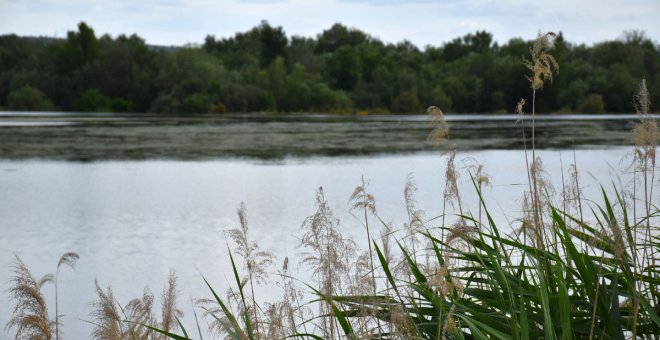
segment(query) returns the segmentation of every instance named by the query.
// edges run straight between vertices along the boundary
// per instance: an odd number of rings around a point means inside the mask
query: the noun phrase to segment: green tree
[[[408,112],[434,104],[454,113],[511,111],[522,97],[531,100],[528,81],[519,75],[526,72],[522,61],[532,43],[522,39],[512,39],[501,45],[494,42],[492,34],[482,31],[471,33],[437,46],[427,46],[421,49],[408,41],[385,43],[359,30],[336,24],[315,37],[288,37],[282,29],[263,21],[251,29],[221,39],[208,34],[202,46],[168,47],[150,46],[138,35],[98,36],[84,21],[64,39],[24,37],[0,35],[0,105],[10,109],[9,94],[39,97],[63,110],[95,110],[175,113],[274,110],[282,112],[299,111],[338,111],[363,110]],[[539,94],[538,112],[577,111],[584,103],[598,103],[591,94],[600,94],[608,112],[630,112],[630,92],[641,78],[647,78],[652,103],[660,101],[660,87],[654,85],[660,77],[660,47],[641,31],[630,31],[617,40],[604,41],[592,46],[571,44],[560,31],[555,38],[553,52],[563,71],[553,79],[555,84]],[[23,87],[38,89],[41,95],[21,93]]]
[[[451,42],[446,44],[443,48],[443,57],[445,61],[453,61],[466,56],[471,53],[487,53],[491,48],[493,42],[493,38],[492,34],[485,31],[478,31],[472,35],[472,33],[468,34],[461,38],[454,38]]]
[[[224,102],[221,98],[221,91],[227,79],[227,74],[222,64],[202,49],[190,48],[182,48],[171,54],[161,55],[158,61],[159,71],[156,77],[156,88],[159,94],[152,103],[149,110],[153,112],[172,113],[207,113],[212,106]]]
[[[589,88],[587,82],[581,79],[575,79],[565,88],[560,90],[557,100],[558,103],[561,108],[570,109],[577,108],[578,104],[583,100]]]
[[[416,88],[407,90],[401,91],[397,97],[395,97],[392,103],[392,111],[398,113],[413,114],[421,112],[421,109],[417,92]]]
[[[369,40],[369,37],[362,31],[355,29],[350,29],[343,25],[336,22],[331,28],[322,32],[317,39],[316,52],[319,53],[333,52],[342,47],[343,46],[349,46],[354,47]]]
[[[156,54],[147,47],[144,40],[135,35],[127,36],[121,35],[114,39],[105,35],[99,39],[100,54],[98,58],[82,71],[87,81],[86,88],[94,88],[111,97],[124,98],[139,112],[146,111],[156,96],[157,86],[153,79],[156,75],[154,64]]]
[[[80,22],[78,25],[78,31],[68,31],[66,41],[59,50],[59,54],[57,58],[60,68],[62,72],[71,72],[94,60],[98,56],[99,50],[99,45],[93,29],[84,22]]]
[[[262,21],[261,25],[258,28],[261,44],[260,63],[262,68],[271,64],[276,58],[285,56],[286,48],[288,43],[288,39],[282,27],[273,27],[269,25],[267,21]]]
[[[361,71],[361,67],[359,58],[355,50],[349,45],[342,46],[326,58],[325,69],[325,73],[326,77],[333,88],[349,91],[356,85],[359,79]]]

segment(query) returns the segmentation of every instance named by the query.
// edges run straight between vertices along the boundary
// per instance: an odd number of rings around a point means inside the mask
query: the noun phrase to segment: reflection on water
[[[0,158],[11,159],[40,158],[84,161],[103,160],[179,159],[188,160],[245,157],[267,159],[279,159],[289,156],[323,155],[327,156],[417,152],[435,149],[426,139],[431,129],[427,116],[393,116],[259,115],[190,116],[186,117],[113,114],[67,114],[63,113],[35,114],[5,113],[0,118]],[[537,148],[590,148],[607,145],[627,145],[631,143],[629,134],[635,115],[600,115],[596,116],[576,115],[537,116],[536,123]],[[523,147],[523,125],[528,139],[531,135],[529,116],[522,122],[517,122],[518,117],[513,115],[457,115],[447,117],[451,142],[460,150],[519,149]]]

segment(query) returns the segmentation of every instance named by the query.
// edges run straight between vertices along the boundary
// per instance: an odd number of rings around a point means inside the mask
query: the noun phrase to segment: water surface
[[[140,295],[146,285],[158,295],[171,268],[179,274],[180,302],[188,329],[194,329],[189,298],[211,297],[200,278],[202,273],[221,293],[230,286],[229,262],[223,230],[238,226],[236,210],[241,200],[247,204],[250,231],[262,248],[277,254],[275,271],[285,256],[297,264],[302,221],[314,212],[315,191],[322,186],[344,233],[365,247],[364,230],[348,210],[348,199],[363,174],[370,182],[369,190],[375,197],[380,217],[399,229],[407,219],[403,196],[406,177],[412,173],[418,185],[417,200],[429,220],[442,212],[446,151],[424,142],[430,130],[426,117],[381,117],[349,118],[321,116],[287,117],[168,117],[164,119],[107,115],[34,114],[30,116],[4,116],[0,118],[0,238],[0,291],[7,291],[13,254],[19,255],[37,277],[54,271],[60,254],[75,250],[81,257],[75,272],[65,268],[60,273],[60,312],[64,314],[65,339],[87,338],[91,330],[89,303],[95,300],[94,281],[112,286],[117,299],[124,304]],[[586,195],[597,199],[601,183],[610,189],[612,178],[630,186],[628,170],[630,116],[614,116],[601,120],[581,116],[562,120],[554,117],[540,118],[537,132],[540,156],[557,191],[561,191],[562,173],[576,157]],[[492,186],[485,189],[486,201],[499,225],[510,225],[520,216],[521,196],[526,187],[525,155],[521,148],[521,125],[514,126],[514,117],[495,116],[485,122],[480,116],[448,117],[452,142],[457,145],[463,198],[467,210],[476,211],[477,200],[466,174],[470,166],[480,161],[492,178]],[[270,286],[257,292],[266,302],[281,293]],[[10,310],[0,307],[0,325],[8,321]],[[293,266],[298,277],[309,278],[306,268]],[[0,306],[9,306],[6,294],[1,294]],[[52,301],[52,286],[46,288],[47,298]]]

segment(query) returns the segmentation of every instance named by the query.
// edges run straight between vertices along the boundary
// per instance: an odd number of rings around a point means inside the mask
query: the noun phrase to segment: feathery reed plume
[[[543,216],[543,207],[550,207],[550,200],[555,191],[548,174],[545,170],[541,158],[537,157],[531,162],[529,169],[533,182],[533,186],[531,191],[525,198],[530,201],[527,207],[530,216],[527,220],[532,222],[529,226],[534,237],[535,246],[540,249],[544,249],[546,244],[545,239],[546,231],[544,227]]]
[[[60,319],[58,304],[58,281],[59,271],[62,266],[66,265],[70,267],[75,270],[75,266],[76,262],[79,258],[78,254],[74,252],[68,252],[63,254],[58,262],[54,281],[55,287],[55,310],[56,308],[55,317],[55,331],[56,339],[60,339],[61,332],[59,328],[61,322]]]
[[[278,305],[279,310],[278,311],[283,321],[282,327],[285,328],[284,333],[288,335],[295,334],[297,330],[296,322],[296,318],[303,319],[304,311],[304,307],[301,306],[300,301],[303,297],[303,293],[298,290],[295,286],[289,271],[289,259],[287,255],[283,262],[282,269],[278,273],[282,280],[282,282],[278,283],[284,292],[283,301]],[[303,323],[303,327],[305,327],[305,333],[307,333],[305,323]]]
[[[268,304],[268,307],[266,309],[266,322],[265,322],[267,326],[265,336],[266,339],[283,339],[287,337],[286,327],[284,323],[286,320],[283,314],[283,302]]]
[[[10,299],[16,302],[13,312],[13,316],[6,325],[6,329],[18,328],[14,339],[30,339],[49,340],[53,338],[55,322],[50,320],[48,314],[47,305],[41,289],[46,283],[53,282],[54,277],[51,273],[44,276],[38,281],[33,277],[30,271],[27,267],[17,255],[15,255],[15,260],[12,266],[14,276],[10,279],[11,285],[9,289],[9,293]]]
[[[465,219],[460,219],[451,226],[446,237],[445,243],[449,248],[445,250],[443,254],[444,258],[444,266],[450,268],[456,264],[456,260],[450,256],[450,251],[454,250],[467,251],[469,241],[474,238],[474,234],[479,232],[479,229],[475,226],[470,226],[467,224]],[[463,286],[455,283],[452,287]],[[454,278],[452,279],[455,281],[458,279]]]
[[[650,101],[648,89],[646,85],[646,79],[642,79],[639,86],[637,91],[633,97],[633,104],[637,114],[646,114],[650,113]]]
[[[456,305],[452,304],[450,308],[446,319],[443,325],[442,334],[442,340],[450,339],[454,339],[459,334],[458,331],[459,331],[456,325],[456,322],[453,315],[456,309]]]
[[[161,307],[162,319],[160,325],[153,314],[154,296],[150,290],[145,287],[142,298],[136,298],[132,300],[122,308],[114,297],[111,287],[107,287],[107,292],[102,289],[96,280],[95,284],[98,300],[89,304],[93,309],[90,314],[94,320],[91,322],[94,326],[91,337],[95,339],[134,339],[155,340],[168,338],[165,335],[158,333],[147,327],[160,327],[161,331],[170,332],[177,327],[176,318],[181,316],[182,312],[176,308],[176,275],[174,271],[170,271],[167,284],[163,290]]]
[[[550,197],[552,197],[555,191],[554,186],[553,186],[548,172],[546,171],[541,158],[537,157],[532,163],[530,168],[532,173],[537,179],[537,183],[538,187],[545,198],[549,200]]]
[[[300,247],[304,249],[302,253],[303,257],[301,262],[309,267],[312,271],[312,276],[319,280],[320,290],[328,300],[332,301],[334,296],[342,291],[344,279],[350,272],[350,262],[354,257],[356,246],[352,240],[343,238],[339,230],[339,220],[335,220],[325,197],[323,188],[318,188],[316,198],[316,213],[306,218],[301,227],[305,232],[301,239]],[[332,308],[327,304],[323,303],[319,305],[320,311],[319,315],[323,315],[322,322],[323,337],[335,338],[335,323]]]
[[[479,162],[473,158],[469,158],[465,160],[467,164],[466,168],[472,179],[476,183],[479,192],[482,192],[483,187],[491,186],[492,177],[484,171],[484,164]],[[478,216],[479,228],[482,224],[482,205],[480,199],[477,200],[478,210]]]
[[[568,172],[569,176],[568,183],[564,188],[562,195],[565,201],[569,203],[569,208],[571,204],[577,213],[578,211],[581,220],[583,220],[582,202],[582,189],[579,183],[579,174],[574,154],[574,164],[569,165]]]
[[[461,219],[451,227],[448,234],[445,242],[448,244],[452,244],[454,241],[464,239],[469,239],[474,233],[478,231],[476,227],[470,226],[467,225],[464,219]]]
[[[428,287],[435,288],[439,296],[444,297],[448,295],[450,291],[446,278],[448,275],[448,266],[446,262],[444,265],[435,267],[435,270],[430,277],[426,284]],[[449,257],[446,254],[445,257]]]
[[[274,257],[272,253],[260,250],[258,244],[250,240],[248,236],[248,230],[247,209],[245,203],[241,202],[237,213],[239,217],[240,227],[228,230],[227,233],[232,240],[236,243],[236,253],[243,257],[244,261],[244,266],[248,272],[248,280],[250,284],[252,299],[252,310],[255,323],[256,337],[260,338],[260,325],[256,300],[254,292],[254,285],[265,283],[268,277],[267,269],[272,263]]]
[[[162,317],[161,322],[161,330],[169,332],[177,327],[176,319],[182,315],[182,312],[176,308],[177,292],[176,284],[177,278],[176,273],[171,269],[168,279],[168,284],[164,287],[162,295],[161,312]]]
[[[460,245],[456,244],[461,240],[469,240],[477,230],[475,227],[471,227],[466,224],[464,219],[461,219],[451,227],[447,236],[445,242],[449,249],[445,249],[442,255],[443,259],[442,265],[436,265],[430,279],[427,283],[428,287],[433,287],[442,298],[447,297],[454,298],[457,292],[462,295],[463,286],[459,279],[450,275],[450,268],[455,265],[450,253],[453,249],[459,249]]]
[[[521,225],[519,228],[515,228],[512,232],[513,237],[520,242],[524,244],[528,244],[526,241],[529,239],[535,240],[533,229],[534,221],[535,217],[533,211],[531,199],[529,191],[524,191],[521,204],[521,208],[522,216],[516,221],[519,221]]]
[[[258,285],[265,283],[268,277],[267,267],[272,264],[274,255],[267,251],[262,251],[257,243],[249,239],[248,232],[248,228],[247,209],[245,203],[241,202],[237,212],[241,227],[227,230],[227,234],[236,244],[235,252],[241,256],[245,260],[244,268],[247,269],[250,276],[250,281],[256,281]]]
[[[610,236],[610,240],[609,245],[612,247],[613,251],[614,258],[621,263],[625,262],[626,249],[627,245],[624,237],[624,233],[621,226],[616,219],[608,221],[608,225],[609,229],[608,232]]]
[[[357,186],[349,199],[349,203],[352,203],[350,210],[359,210],[361,209],[364,215],[364,224],[367,234],[368,247],[369,251],[368,253],[371,273],[373,283],[375,283],[375,271],[373,261],[372,238],[370,233],[367,213],[376,214],[375,200],[373,196],[365,190],[370,182],[364,180],[364,176],[361,177],[361,185]],[[373,294],[376,295],[376,288],[373,284]]]
[[[120,312],[117,307],[113,293],[109,286],[105,293],[96,279],[95,281],[96,290],[99,300],[91,303],[93,309],[91,315],[93,319],[94,328],[91,337],[95,339],[122,340],[125,334],[122,329]]]
[[[366,271],[357,273],[357,275],[361,275],[365,272],[370,272],[371,280],[360,280],[356,278],[355,282],[360,288],[369,287],[373,289],[365,295],[371,294],[375,297],[377,295],[376,286],[375,268],[373,258],[372,239],[369,227],[368,212],[375,216],[376,213],[375,198],[365,190],[370,182],[366,181],[362,175],[361,179],[361,183],[353,192],[349,199],[349,205],[351,202],[351,211],[362,209],[364,220],[364,225],[367,233],[368,251],[364,256],[368,256],[368,263],[369,265]],[[376,309],[376,303],[374,299],[372,311]],[[380,320],[377,320],[378,327],[380,331]],[[360,293],[364,293],[362,290]]]
[[[415,182],[413,174],[409,173],[406,177],[406,181],[404,189],[404,200],[409,220],[407,224],[407,228],[409,233],[415,233],[421,230],[423,226],[424,211],[416,209],[417,202],[414,196],[418,188],[417,184]]]
[[[530,50],[531,60],[524,60],[524,65],[532,72],[532,76],[526,76],[534,90],[539,90],[543,89],[544,83],[548,81],[552,82],[553,78],[553,71],[558,72],[559,66],[554,57],[547,52],[547,50],[553,47],[556,34],[552,32],[548,32],[544,34],[539,33]]]
[[[391,223],[385,224],[385,228],[380,231],[381,249],[383,256],[387,263],[392,263],[394,259],[394,256],[392,252],[392,236],[393,232]]]
[[[650,204],[652,197],[652,193],[656,160],[656,151],[658,139],[659,138],[657,121],[655,119],[648,117],[650,109],[650,101],[645,79],[642,79],[637,91],[633,98],[633,103],[636,111],[639,116],[639,122],[634,126],[633,133],[633,139],[635,143],[635,154],[636,168],[642,173],[645,182],[644,187],[646,215],[650,215]]]
[[[352,327],[356,337],[360,339],[377,338],[381,338],[383,334],[379,320],[375,317],[378,309],[377,296],[374,278],[370,274],[371,270],[370,255],[368,251],[359,253],[352,266],[347,282],[348,284],[347,295],[355,296],[359,303],[356,307],[356,317],[352,323]]]
[[[535,115],[535,107],[536,91],[543,89],[544,83],[549,80],[551,83],[553,79],[553,71],[558,72],[559,66],[555,59],[551,54],[547,53],[548,49],[552,48],[556,34],[552,32],[543,34],[539,33],[530,50],[531,60],[524,60],[523,64],[532,72],[532,75],[526,77],[530,83],[533,93],[532,110],[533,120]],[[532,145],[533,153],[535,150],[534,122],[532,125]],[[518,105],[517,109],[522,113],[522,105],[525,105],[523,100]],[[536,159],[535,154],[532,159]]]
[[[523,97],[516,105],[515,112],[518,116],[518,117],[515,123],[517,124],[517,123],[521,122],[524,116],[524,108],[526,104],[526,101]]]
[[[463,212],[460,194],[458,187],[459,172],[457,170],[455,164],[456,150],[453,146],[449,152],[449,156],[447,160],[447,163],[445,175],[445,182],[444,199],[450,203],[454,207],[457,205],[459,209],[459,212],[462,216]]]
[[[375,286],[375,282],[373,278],[370,274],[372,265],[369,260],[369,254],[367,250],[358,254],[352,265],[352,271],[349,281],[350,285],[347,289],[351,295],[360,295],[367,296],[370,294],[374,294]]]
[[[640,117],[638,122],[633,129],[633,137],[636,148],[636,155],[640,170],[645,171],[652,170],[656,162],[656,150],[658,139],[658,128],[656,120],[648,117],[650,106],[650,101],[645,79],[643,79],[633,99],[634,106],[636,111]]]
[[[349,203],[352,203],[351,210],[355,210],[364,209],[366,214],[367,211],[372,214],[376,214],[376,209],[374,196],[369,193],[366,190],[369,184],[369,181],[366,181],[362,175],[361,180],[361,185],[357,186],[354,190],[349,199]]]
[[[635,178],[637,172],[641,172],[643,183],[643,194],[644,214],[646,221],[635,221],[635,234],[638,234],[638,227],[642,226],[643,244],[641,251],[641,257],[638,261],[641,268],[657,266],[653,257],[654,250],[649,247],[653,242],[654,237],[651,224],[653,201],[653,192],[655,180],[656,151],[658,139],[658,125],[656,121],[648,116],[650,109],[650,98],[645,79],[642,79],[638,88],[633,97],[633,105],[639,117],[639,122],[634,126],[633,133],[633,139],[635,143],[634,158],[634,174]],[[633,304],[634,306],[634,319],[637,323],[639,311],[640,296],[635,296]],[[633,185],[633,196],[636,196],[636,191],[637,184],[635,179]],[[636,326],[633,330],[633,336],[638,335]],[[636,217],[636,203],[632,206]],[[634,255],[636,256],[640,250],[634,249]],[[636,202],[636,197],[633,197],[633,202]],[[651,274],[650,269],[647,275]]]
[[[406,237],[410,240],[410,244],[409,244],[413,251],[413,259],[417,259],[417,250],[420,242],[419,237],[424,228],[423,224],[424,216],[424,211],[416,208],[417,202],[414,196],[418,188],[416,183],[415,183],[413,174],[409,173],[406,177],[406,181],[404,189],[404,200],[406,207],[406,211],[408,215],[408,221],[404,225],[407,234]],[[400,269],[406,274],[408,274],[408,266],[402,261]]]
[[[123,308],[124,316],[128,326],[127,331],[127,335],[134,338],[143,339],[147,339],[155,333],[142,325],[156,326],[156,321],[153,314],[154,296],[149,288],[144,288],[142,298],[136,298],[128,302],[128,304]]]
[[[391,335],[392,339],[410,339],[414,338],[414,332],[415,326],[407,310],[402,307],[403,306],[395,305],[391,307],[389,323],[393,328],[393,331]]]
[[[431,123],[434,128],[427,138],[429,141],[435,144],[441,144],[447,141],[449,136],[447,124],[442,111],[438,107],[434,106],[430,106],[426,112],[431,118]]]

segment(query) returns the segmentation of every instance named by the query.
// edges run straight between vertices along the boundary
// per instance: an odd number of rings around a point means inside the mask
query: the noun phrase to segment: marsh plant
[[[243,258],[244,265],[243,269],[247,270],[247,276],[242,281],[249,282],[251,294],[251,312],[257,337],[264,333],[260,324],[260,318],[258,314],[259,310],[254,292],[255,283],[260,284],[265,283],[268,278],[267,268],[272,262],[273,255],[269,252],[260,250],[258,244],[250,239],[248,235],[247,207],[242,201],[237,212],[241,227],[228,230],[227,234],[231,240],[235,243],[234,252]]]
[[[325,337],[334,338],[336,334],[340,334],[338,322],[335,315],[337,309],[333,308],[335,296],[342,295],[348,292],[347,283],[350,277],[351,265],[357,251],[357,247],[354,241],[343,236],[339,228],[339,220],[335,219],[324,194],[323,188],[319,188],[316,195],[316,212],[305,219],[301,227],[304,233],[300,242],[302,258],[300,262],[309,269],[317,284],[317,293],[328,303],[320,303],[318,307],[321,319],[317,326]]]
[[[222,298],[205,278],[212,299],[199,299],[195,307],[203,310],[212,335],[230,339],[308,338],[317,339],[532,339],[622,339],[629,338],[658,339],[660,300],[658,285],[660,281],[660,220],[655,177],[657,138],[657,122],[649,115],[650,105],[646,81],[642,81],[632,100],[640,118],[633,131],[632,184],[602,185],[599,197],[584,197],[584,180],[575,155],[565,171],[562,159],[561,190],[556,189],[536,151],[535,115],[537,94],[560,68],[550,51],[554,33],[540,34],[530,49],[530,59],[524,61],[531,90],[531,126],[525,125],[525,98],[516,106],[525,147],[525,163],[519,167],[528,175],[518,216],[505,225],[498,225],[485,202],[483,190],[493,182],[485,167],[476,160],[460,160],[457,149],[449,143],[449,131],[441,109],[432,106],[427,111],[434,128],[427,139],[437,145],[447,145],[444,185],[437,190],[443,201],[441,211],[431,212],[421,210],[415,197],[418,186],[411,173],[402,185],[402,207],[408,218],[398,227],[381,219],[367,179],[363,178],[348,199],[348,208],[365,233],[366,250],[360,249],[357,242],[345,236],[346,229],[333,214],[322,187],[317,190],[313,213],[304,220],[298,231],[298,262],[285,257],[278,269],[272,268],[279,260],[259,247],[249,232],[246,204],[241,203],[238,210],[239,226],[224,232],[234,280]],[[163,294],[162,318],[158,322],[152,312],[155,297],[149,291],[122,307],[117,303],[110,288],[104,291],[97,283],[98,301],[93,303],[94,338],[101,339],[190,339],[188,333],[177,320],[175,277],[172,273]],[[46,304],[39,290],[51,277],[36,281],[17,257],[11,294],[18,305],[8,327],[18,327],[17,338],[51,339],[55,322],[48,318]],[[279,286],[282,298],[273,302],[256,299],[255,288],[267,284]],[[310,278],[306,283],[294,278],[292,267],[306,271]],[[472,193],[461,192],[459,183],[473,184]],[[525,140],[531,128],[531,143]],[[197,321],[199,337],[203,334]]]
[[[531,74],[526,76],[532,90],[532,97],[531,154],[532,152],[531,163],[528,159],[526,142],[525,147],[526,168],[528,173],[529,191],[525,198],[531,200],[532,223],[531,228],[535,230],[536,235],[536,242],[540,242],[540,246],[543,246],[540,234],[543,229],[543,215],[541,211],[544,205],[541,201],[546,194],[544,184],[538,176],[542,171],[542,160],[536,156],[536,129],[535,124],[537,92],[543,89],[547,81],[552,82],[555,72],[558,72],[559,66],[556,60],[549,52],[553,45],[556,34],[552,32],[546,33],[539,33],[530,50],[530,59],[524,59],[524,64]],[[524,113],[525,100],[523,98],[518,104],[515,111],[522,117]],[[525,138],[524,129],[523,131],[523,138]]]
[[[55,322],[50,319],[46,301],[41,291],[44,285],[53,281],[53,274],[48,274],[36,280],[27,267],[17,255],[13,267],[13,276],[11,280],[12,285],[9,291],[10,297],[16,304],[13,311],[13,316],[7,325],[8,329],[16,328],[16,334],[15,339],[33,338],[36,339],[52,339],[54,335]]]
[[[15,302],[13,314],[6,327],[10,329],[16,328],[15,339],[59,339],[61,335],[60,327],[62,315],[59,315],[57,286],[60,269],[63,265],[74,269],[79,256],[76,252],[69,252],[61,255],[56,268],[56,274],[46,274],[37,281],[28,268],[17,254],[13,266],[13,274],[9,291],[10,298]],[[49,316],[46,300],[42,292],[43,287],[50,283],[54,283],[55,289],[55,316],[52,320]]]
[[[168,277],[168,281],[161,295],[161,317],[159,321],[154,312],[155,295],[146,287],[141,298],[134,298],[123,306],[116,299],[110,286],[104,291],[97,281],[95,283],[98,300],[91,303],[92,311],[90,315],[92,319],[90,323],[94,326],[91,337],[95,339],[104,339],[113,340],[125,339],[156,340],[168,338],[167,334],[176,330],[180,326],[178,321],[183,313],[177,309],[177,301],[176,274],[172,270]]]

